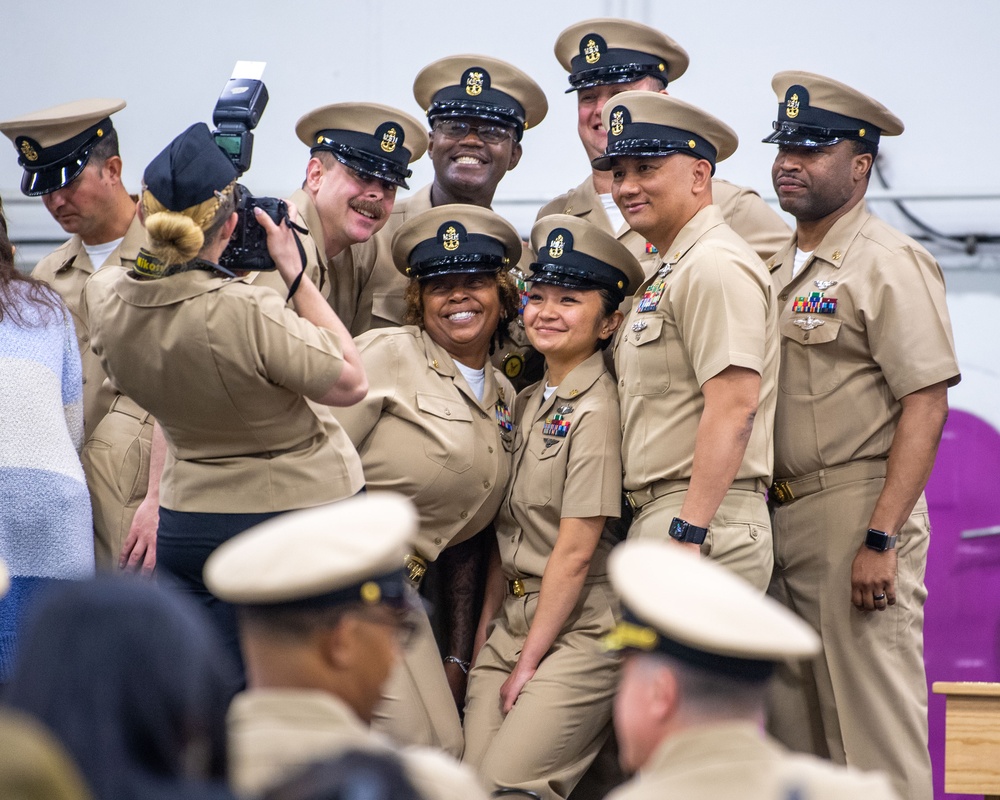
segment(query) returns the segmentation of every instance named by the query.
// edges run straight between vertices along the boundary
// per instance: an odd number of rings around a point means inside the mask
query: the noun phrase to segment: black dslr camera
[[[262,81],[257,79],[232,77],[227,83],[213,111],[213,122],[216,127],[213,133],[216,143],[229,158],[241,176],[250,168],[253,140],[252,129],[256,127],[268,101],[268,93]],[[283,200],[270,197],[255,197],[244,185],[237,183],[235,190],[236,209],[239,219],[229,244],[220,258],[220,266],[233,270],[269,271],[276,268],[267,248],[265,231],[254,217],[253,208],[261,208],[277,224],[289,219],[287,205]]]

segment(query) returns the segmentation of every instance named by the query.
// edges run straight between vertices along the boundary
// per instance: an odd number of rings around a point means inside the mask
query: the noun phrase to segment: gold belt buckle
[[[639,506],[636,502],[633,497],[633,493],[629,491],[624,492],[625,498],[631,510],[635,512],[639,510]]]
[[[426,572],[427,568],[426,562],[420,557],[413,554],[408,554],[404,556],[403,563],[407,573],[407,578],[415,587],[419,587]]]
[[[795,497],[787,481],[775,481],[770,488],[771,494],[778,503],[782,505],[794,501]]]
[[[524,597],[526,593],[524,583],[522,579],[518,578],[511,581],[511,591],[514,596],[519,598]]]

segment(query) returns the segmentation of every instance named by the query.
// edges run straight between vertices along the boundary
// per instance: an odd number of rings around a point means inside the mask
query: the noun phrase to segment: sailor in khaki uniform
[[[427,149],[427,136],[420,121],[397,109],[373,103],[339,103],[321,107],[304,115],[296,124],[296,136],[311,149],[303,187],[292,193],[289,199],[298,209],[315,247],[322,270],[329,274],[333,259],[357,243],[366,242],[386,224],[393,209],[398,188],[409,188],[405,180],[413,173],[407,165],[420,158]],[[353,281],[339,280],[323,288],[337,314],[347,313],[351,306],[347,301],[357,291]],[[345,316],[345,322],[350,328],[351,316]]]
[[[234,208],[235,169],[216,144],[206,126],[198,123],[177,137],[145,169],[142,205],[150,255],[114,284],[94,324],[94,347],[113,382],[156,415],[168,448],[161,483],[157,552],[158,572],[167,574],[205,604],[237,658],[238,648],[232,610],[212,597],[201,582],[201,565],[218,543],[261,520],[287,510],[318,505],[349,497],[364,486],[360,460],[342,428],[316,414],[308,400],[324,405],[356,402],[368,386],[354,343],[302,267],[294,233],[284,224],[279,227],[261,212],[257,216],[268,235],[269,250],[296,306],[292,311],[274,290],[248,284],[217,265],[237,220]]]
[[[617,607],[606,578],[606,559],[620,535],[616,528],[621,509],[621,432],[616,384],[606,367],[602,352],[623,320],[618,305],[643,276],[638,262],[614,237],[575,217],[555,215],[537,221],[532,231],[533,260],[524,319],[530,341],[546,359],[544,379],[520,393],[516,403],[514,475],[496,524],[501,561],[493,565],[480,631],[481,646],[470,676],[465,725],[467,762],[474,765],[488,787],[533,791],[543,798],[565,798],[573,791],[610,734],[611,706],[618,673],[617,660],[604,656],[599,641],[614,625]]]
[[[821,635],[825,653],[797,675],[785,672],[774,697],[771,728],[786,744],[866,769],[887,770],[901,795],[918,800],[932,795],[922,634],[929,524],[923,491],[947,414],[947,387],[960,381],[940,268],[923,246],[880,221],[867,210],[864,197],[881,136],[901,134],[903,123],[880,103],[832,79],[804,72],[781,72],[772,81],[780,105],[773,133],[763,140],[779,145],[772,175],[781,206],[798,219],[795,237],[769,262],[780,308],[781,364],[775,428],[775,482],[772,492],[776,570],[770,592],[810,622]]]
[[[685,74],[689,61],[688,53],[673,39],[641,23],[618,19],[591,19],[574,24],[561,33],[555,44],[555,55],[569,75],[570,92],[576,92],[578,109],[578,132],[589,161],[597,158],[606,150],[607,132],[600,118],[605,104],[624,91],[641,90],[665,93],[668,84]],[[585,219],[618,238],[642,264],[648,278],[658,268],[660,259],[654,243],[630,227],[614,204],[609,175],[595,168],[579,186],[554,199],[539,210],[537,218],[556,213],[565,213]],[[772,255],[788,239],[788,226],[754,191],[713,177],[713,201],[730,227],[750,244],[763,260]]]
[[[514,393],[508,381],[487,361],[491,342],[517,313],[516,293],[505,271],[521,254],[521,242],[515,228],[490,210],[468,205],[446,205],[430,210],[401,226],[393,240],[393,252],[400,271],[414,285],[408,292],[415,324],[371,331],[356,339],[370,382],[368,394],[359,404],[335,412],[360,453],[368,489],[392,489],[412,499],[420,514],[420,526],[407,559],[413,584],[418,586],[428,563],[436,560],[444,549],[465,542],[491,524],[507,488],[513,437],[511,409]],[[376,711],[375,726],[405,743],[433,745],[460,757],[463,748],[461,725],[449,680],[457,687],[454,693],[464,697],[464,673],[471,658],[475,617],[448,634],[448,663],[444,666],[426,614],[420,612],[418,636],[386,688],[386,698]],[[449,597],[448,604],[470,614],[479,599],[469,594],[461,600]],[[445,587],[450,592],[480,590],[480,586],[462,585]]]
[[[632,228],[651,238],[660,252],[661,266],[639,287],[614,349],[623,427],[624,486],[635,516],[628,536],[671,538],[721,562],[764,591],[770,579],[772,563],[770,526],[763,494],[772,473],[772,437],[778,350],[776,305],[767,271],[752,249],[728,227],[711,201],[714,164],[734,153],[738,139],[730,128],[701,110],[666,95],[647,92],[627,92],[605,106],[604,121],[610,132],[607,152],[593,165],[612,174],[615,199]]]
[[[808,798],[818,800],[892,800],[897,797],[885,776],[833,765],[817,758],[788,752],[762,732],[768,683],[778,661],[810,657],[820,651],[819,639],[807,624],[735,575],[668,544],[651,541],[630,541],[615,549],[608,561],[612,585],[621,597],[624,620],[607,640],[608,648],[626,652],[621,682],[615,703],[615,722],[623,765],[638,775],[609,796],[610,800],[649,800],[674,797],[698,800]]]
[[[134,209],[137,198],[128,194],[121,182],[122,163],[118,151],[118,136],[110,116],[125,107],[124,100],[88,99],[59,105],[0,123],[0,130],[14,142],[24,173],[20,189],[28,196],[41,196],[46,208],[72,238],[37,264],[32,275],[48,283],[60,294],[73,316],[83,366],[85,446],[82,454],[94,515],[96,565],[111,569],[129,563],[151,571],[155,563],[155,521],[145,520],[131,532],[138,543],[123,550],[136,512],[151,482],[156,484],[160,474],[150,475],[150,449],[154,422],[151,416],[126,396],[114,391],[90,345],[91,312],[84,289],[91,277],[107,285],[133,265],[146,235]]]
[[[427,800],[482,800],[486,796],[469,772],[441,753],[413,747],[400,751],[367,728],[384,683],[413,624],[402,559],[417,527],[417,515],[409,502],[394,493],[374,492],[335,504],[284,515],[238,535],[219,548],[205,564],[205,581],[214,593],[239,607],[241,637],[248,665],[249,687],[233,700],[228,717],[230,783],[241,795],[256,796],[310,762],[358,749],[399,753],[408,776]]]

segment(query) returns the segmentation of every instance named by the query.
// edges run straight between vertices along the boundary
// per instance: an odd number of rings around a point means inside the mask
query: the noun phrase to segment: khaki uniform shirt
[[[663,741],[637,776],[608,795],[608,800],[661,800],[665,798],[683,798],[687,800],[714,800],[739,797],[743,800],[780,800],[795,798],[814,800],[896,800],[897,796],[882,773],[864,773],[810,756],[790,753],[765,736],[751,723],[734,722],[703,726],[676,734]]]
[[[691,478],[696,433],[704,408],[701,385],[730,366],[749,368],[761,375],[760,400],[751,435],[736,480],[758,478],[769,482],[772,471],[772,444],[776,378],[778,369],[777,310],[770,279],[759,257],[724,223],[718,206],[706,206],[680,230],[660,271],[639,287],[615,345],[614,358],[618,379],[623,429],[624,487],[631,492],[658,481]],[[659,284],[663,290],[652,310],[640,311],[645,291],[654,299]]]
[[[227,717],[230,783],[241,795],[257,795],[314,761],[329,759],[351,749],[397,754],[414,786],[427,800],[485,800],[485,792],[468,770],[443,754],[424,748],[399,748],[371,732],[350,708],[337,697],[323,691],[302,689],[254,689],[237,694],[231,705]]]
[[[404,296],[409,280],[396,269],[392,256],[391,245],[393,235],[406,221],[431,208],[431,183],[407,197],[397,201],[385,226],[367,241],[353,245],[331,260],[328,269],[330,286],[329,295],[331,305],[354,337],[373,329],[402,325],[406,310]]]
[[[100,421],[108,411],[116,393],[110,384],[105,385],[105,373],[98,358],[91,350],[91,326],[84,291],[88,279],[97,271],[91,262],[80,237],[74,234],[67,242],[38,262],[32,273],[33,277],[49,284],[62,298],[71,312],[75,327],[83,369],[84,413],[85,438],[89,438]],[[105,265],[131,268],[145,239],[145,231],[136,214],[122,241],[106,260]]]
[[[493,369],[486,368],[483,401],[478,401],[448,352],[416,326],[371,331],[356,340],[369,380],[369,393],[361,403],[333,411],[361,455],[368,488],[398,491],[413,500],[421,517],[416,553],[431,561],[449,544],[463,542],[487,526],[493,519],[506,492],[510,471],[510,452],[513,446],[512,416],[508,406],[515,394],[508,381]]]
[[[178,511],[226,513],[259,513],[309,507],[354,495],[364,485],[360,462],[348,438],[331,419],[327,425],[313,411],[305,398],[322,396],[344,367],[341,343],[333,332],[314,326],[285,307],[283,298],[273,291],[197,270],[147,282],[125,275],[114,286],[95,325],[94,348],[113,381],[158,419],[168,443],[168,452],[161,483],[161,506]]]
[[[755,191],[716,178],[712,180],[713,202],[719,209],[725,222],[754,249],[761,259],[765,260],[778,251],[788,240],[791,231],[781,218]],[[619,231],[615,231],[604,207],[600,195],[595,191],[592,177],[588,176],[578,187],[552,200],[539,210],[536,219],[551,214],[563,213],[586,219],[618,238],[641,263],[646,278],[650,277],[659,266],[661,258],[643,236],[631,229],[626,222]]]
[[[559,534],[561,518],[619,517],[621,508],[621,434],[616,384],[605,368],[603,352],[596,352],[571,372],[547,401],[544,397],[545,380],[527,389],[516,399],[516,444],[513,479],[496,524],[503,569],[508,578],[542,576]],[[617,541],[608,525],[589,564],[591,576],[605,576],[607,555]]]
[[[870,214],[863,201],[837,221],[795,278],[791,274],[797,243],[794,238],[768,263],[778,296],[780,319],[781,365],[775,427],[775,474],[780,478],[795,477],[856,460],[886,458],[901,412],[900,397],[943,381],[954,386],[960,379],[940,267],[922,246]]]

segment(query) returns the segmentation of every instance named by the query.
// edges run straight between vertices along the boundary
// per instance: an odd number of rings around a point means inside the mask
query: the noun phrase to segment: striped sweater
[[[0,601],[0,681],[6,680],[13,659],[17,627],[32,596],[49,581],[84,577],[94,572],[93,533],[90,501],[79,456],[83,432],[81,364],[71,317],[64,308],[61,313],[39,308],[28,302],[19,284],[13,284],[25,299],[20,305],[23,324],[5,313],[0,323],[0,555],[12,576],[9,594]]]

